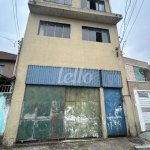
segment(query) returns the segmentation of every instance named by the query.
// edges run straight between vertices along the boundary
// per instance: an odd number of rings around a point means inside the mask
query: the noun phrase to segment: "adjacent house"
[[[3,145],[10,147],[15,143],[57,140],[64,140],[94,138],[102,138],[124,136],[136,136],[137,134],[133,112],[131,99],[130,98],[126,80],[126,76],[120,50],[116,24],[122,19],[122,15],[111,13],[110,4],[109,0],[29,0],[29,5],[30,13],[24,39],[20,55],[16,81],[10,109],[3,141]]]
[[[136,128],[139,135],[142,132],[150,130],[150,69],[148,63],[146,62],[133,59],[124,57],[123,60],[125,67],[127,79],[129,90],[132,102],[134,114],[136,126]]]
[[[10,105],[10,102],[12,94],[13,88],[15,77],[13,75],[16,59],[17,55],[9,53],[4,52],[0,52],[0,142],[3,136],[6,124],[7,117]]]

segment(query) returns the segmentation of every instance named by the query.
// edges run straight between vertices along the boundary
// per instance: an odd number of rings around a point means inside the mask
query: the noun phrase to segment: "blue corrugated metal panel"
[[[111,71],[103,70],[101,71],[102,77],[102,87],[111,87],[122,88],[122,83],[121,72],[119,71]]]
[[[28,69],[26,81],[26,84],[52,85],[60,85],[77,86],[81,86],[96,87],[100,87],[100,72],[99,70],[83,69],[65,68],[56,67],[40,66],[29,66]]]

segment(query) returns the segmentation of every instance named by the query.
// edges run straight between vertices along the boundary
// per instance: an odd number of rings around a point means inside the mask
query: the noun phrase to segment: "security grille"
[[[138,112],[140,120],[142,131],[150,130],[150,91],[135,91],[135,95],[138,109]]]

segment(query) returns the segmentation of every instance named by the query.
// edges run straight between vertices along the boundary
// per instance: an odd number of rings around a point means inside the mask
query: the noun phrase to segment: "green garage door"
[[[63,127],[64,110],[65,98],[65,87],[45,86],[29,86],[29,84],[26,88],[21,118],[19,127],[18,132],[17,141],[24,140],[35,140],[33,139],[39,140],[43,140],[59,138],[64,138]]]
[[[39,86],[27,85],[23,104],[21,117],[17,137],[17,141],[46,140],[52,139],[71,138],[97,137],[101,137],[101,129],[99,105],[99,90],[96,88],[81,88],[73,87],[49,86]]]

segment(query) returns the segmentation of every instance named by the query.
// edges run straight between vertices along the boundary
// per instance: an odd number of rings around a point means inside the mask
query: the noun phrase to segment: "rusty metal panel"
[[[67,88],[66,89],[66,97],[67,97],[65,105],[65,115],[64,119],[65,127],[65,137],[68,138],[76,138],[95,137],[101,137],[101,127],[100,116],[100,112],[99,97],[100,99],[99,93],[97,88],[82,88],[78,87],[74,88],[69,87]],[[73,96],[70,95],[73,94]]]
[[[109,87],[122,88],[123,87],[122,82],[121,72],[119,71],[115,71],[101,70],[101,75],[102,73],[101,77],[102,75],[102,87]]]
[[[65,97],[65,87],[47,86],[42,86],[28,85],[26,88],[22,110],[21,119],[18,131],[17,141],[24,140],[22,141],[35,140],[47,140],[57,138],[57,139],[62,138],[64,137],[63,124],[64,113]]]
[[[20,122],[17,138],[17,140],[28,140],[33,139],[33,132],[34,120],[21,120]]]
[[[46,85],[60,85],[75,86],[100,87],[100,71],[98,70],[86,69],[82,69],[76,68],[78,69],[72,68],[62,68],[58,67],[42,66],[28,66],[28,70],[26,80],[26,84]]]
[[[51,134],[50,131],[50,126],[51,124],[49,120],[40,120],[35,122],[34,130],[33,139],[45,140],[50,139]]]

